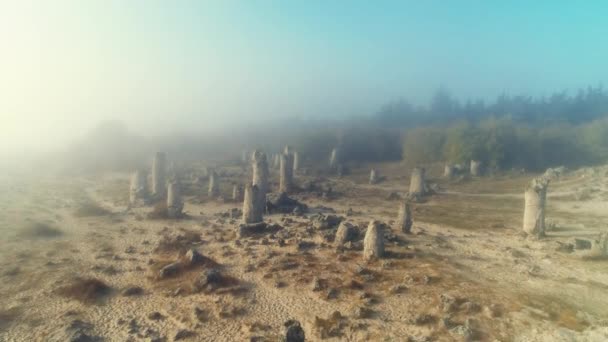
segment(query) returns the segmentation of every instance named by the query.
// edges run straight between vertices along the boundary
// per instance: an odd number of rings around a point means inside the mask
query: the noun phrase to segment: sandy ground
[[[356,243],[349,249],[339,250],[332,244],[332,230],[315,230],[311,220],[318,213],[338,215],[363,231],[372,218],[393,225],[399,202],[388,198],[392,191],[402,196],[407,190],[409,171],[399,164],[378,164],[376,168],[388,178],[378,185],[367,185],[368,164],[341,179],[297,175],[299,185],[311,181],[324,188],[331,186],[335,194],[327,198],[316,192],[302,192],[291,195],[310,207],[307,215],[275,214],[265,216],[267,222],[277,223],[284,228],[277,233],[236,240],[235,229],[239,222],[228,214],[232,208],[240,208],[242,204],[207,198],[205,185],[184,181],[187,220],[148,219],[151,206],[128,209],[128,174],[114,174],[84,178],[43,178],[26,175],[3,176],[0,182],[0,341],[138,341],[279,341],[284,334],[283,323],[291,318],[300,322],[309,341],[608,341],[608,260],[583,260],[577,250],[564,249],[577,238],[593,238],[605,229],[608,216],[608,167],[572,171],[550,185],[547,219],[553,226],[540,241],[521,234],[524,186],[534,175],[506,174],[456,182],[440,180],[432,168],[429,181],[438,184],[440,192],[413,206],[413,234],[403,234],[394,228],[387,233],[387,258],[366,263]],[[180,258],[180,252],[192,247],[218,265],[199,265],[185,270],[168,279],[158,279],[159,268]],[[230,282],[214,289],[194,290],[193,286],[208,269],[217,268]],[[225,168],[221,192],[229,198],[232,183],[243,183],[251,176],[238,168]],[[73,285],[77,279],[98,279],[109,287],[103,291],[92,290],[79,296]],[[106,210],[82,212],[84,202]],[[141,288],[135,295],[124,295],[128,288]],[[273,170],[274,189],[278,178]]]

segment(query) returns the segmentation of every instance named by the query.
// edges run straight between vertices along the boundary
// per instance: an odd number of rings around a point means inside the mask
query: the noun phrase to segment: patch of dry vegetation
[[[89,304],[94,303],[100,300],[111,292],[111,287],[101,280],[96,278],[75,278],[70,285],[59,288],[57,291],[60,295],[77,300],[81,302]]]
[[[165,201],[158,201],[154,206],[151,212],[148,213],[147,216],[148,219],[156,220],[167,219],[169,218],[167,205]]]
[[[85,200],[84,202],[80,203],[74,212],[74,217],[87,217],[106,216],[112,213],[91,200]]]
[[[54,238],[63,235],[62,231],[46,223],[38,222],[32,222],[26,224],[20,231],[18,235],[25,238]]]
[[[155,253],[164,253],[177,252],[181,254],[185,253],[189,249],[196,245],[200,245],[203,241],[200,233],[192,230],[188,230],[184,229],[182,233],[174,236],[168,235],[164,235],[157,245],[154,250]]]

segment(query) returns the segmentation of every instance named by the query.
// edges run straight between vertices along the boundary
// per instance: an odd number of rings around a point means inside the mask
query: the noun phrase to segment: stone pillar
[[[364,248],[363,253],[364,259],[369,260],[376,258],[382,258],[384,255],[384,250],[383,229],[381,223],[378,221],[373,220],[369,223],[364,239]]]
[[[258,223],[263,221],[263,215],[264,205],[260,201],[259,189],[256,185],[248,184],[245,187],[243,205],[243,223],[245,224]]]
[[[243,190],[241,186],[239,185],[235,185],[233,186],[232,199],[234,202],[238,202],[243,200]]]
[[[265,153],[255,150],[252,156],[253,176],[252,183],[258,187],[261,196],[265,197],[269,190],[269,185],[268,181],[269,175],[268,165]]]
[[[166,191],[166,154],[163,152],[157,152],[154,157],[152,169],[152,194],[156,197],[161,197],[165,195]]]
[[[294,172],[298,170],[300,162],[300,156],[298,152],[296,151],[294,151],[293,154],[293,170]]]
[[[376,170],[375,169],[371,169],[370,173],[369,184],[377,184],[379,182],[379,178]]]
[[[444,168],[444,172],[443,174],[444,178],[449,179],[453,178],[455,172],[455,168],[453,165],[449,164],[445,164]]]
[[[544,236],[545,228],[545,212],[546,194],[548,186],[548,180],[541,178],[537,178],[532,180],[526,189],[524,196],[525,198],[525,203],[523,225],[523,230],[528,234],[539,237]]]
[[[183,204],[181,197],[179,185],[176,181],[169,182],[167,193],[167,213],[169,218],[178,218],[182,216]]]
[[[473,160],[471,160],[470,163],[470,172],[471,176],[480,176],[481,174],[481,161]]]
[[[131,206],[138,205],[143,205],[147,199],[147,181],[146,172],[138,170],[132,174],[130,182],[129,197],[129,201]]]
[[[417,195],[421,196],[425,194],[425,168],[414,168],[411,173],[409,192],[409,196]]]
[[[283,153],[280,158],[280,177],[279,192],[288,192],[292,191],[293,187],[293,155]]]
[[[338,148],[334,148],[331,153],[330,157],[330,161],[329,165],[331,169],[336,169],[341,162],[340,149]]]
[[[398,227],[403,233],[409,234],[411,232],[412,222],[413,224],[411,211],[409,202],[407,200],[400,203],[398,213],[398,217],[397,221]]]
[[[355,240],[357,235],[357,231],[352,224],[348,222],[342,221],[339,226],[335,235],[334,244],[337,246],[341,246],[347,242]]]
[[[219,182],[220,181],[219,176],[215,170],[211,170],[209,173],[209,180],[208,193],[209,197],[214,198],[218,197],[220,195]]]
[[[287,145],[284,147],[283,154],[289,155],[293,154],[293,150],[292,150],[291,146]]]

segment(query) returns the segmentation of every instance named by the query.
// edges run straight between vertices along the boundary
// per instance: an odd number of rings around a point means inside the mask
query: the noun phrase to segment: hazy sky
[[[102,119],[121,119],[136,131],[161,133],[179,130],[198,131],[218,127],[242,118],[249,120],[291,116],[316,117],[372,114],[383,102],[403,97],[415,103],[424,103],[438,86],[444,85],[460,98],[475,97],[493,97],[501,92],[539,94],[600,83],[608,79],[608,1],[258,1],[42,0],[38,1],[0,0],[0,143],[2,148],[55,146],[83,133],[86,128]]]

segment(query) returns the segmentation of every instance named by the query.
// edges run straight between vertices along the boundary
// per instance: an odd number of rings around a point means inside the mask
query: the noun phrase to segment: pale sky
[[[122,119],[136,132],[159,134],[184,130],[196,133],[238,121],[267,120],[277,117],[338,117],[373,114],[384,102],[402,97],[422,105],[436,88],[443,84],[458,97],[492,98],[502,92],[537,95],[559,90],[595,85],[608,80],[608,48],[606,44],[608,3],[602,1],[210,1],[104,0],[0,0],[0,150],[56,147],[82,134],[99,120]]]

